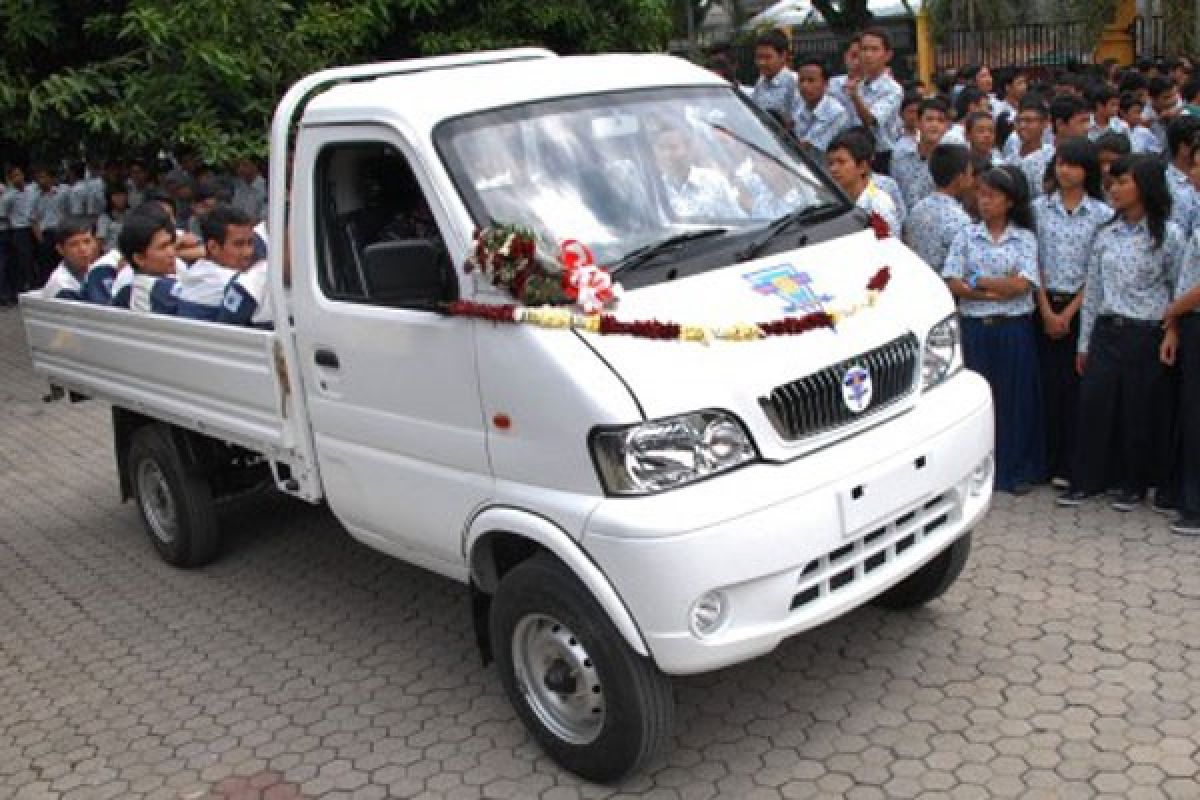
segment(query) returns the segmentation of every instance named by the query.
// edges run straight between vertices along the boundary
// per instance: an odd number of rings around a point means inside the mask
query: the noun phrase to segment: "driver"
[[[654,150],[669,205],[679,218],[717,220],[745,218],[745,214],[738,202],[738,191],[721,173],[713,169],[696,166],[691,156],[688,140],[682,131],[673,127],[664,127],[654,136]]]

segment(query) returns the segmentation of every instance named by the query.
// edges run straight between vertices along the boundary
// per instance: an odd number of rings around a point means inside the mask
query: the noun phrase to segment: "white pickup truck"
[[[709,671],[768,653],[786,639],[872,601],[897,610],[929,602],[956,580],[968,555],[970,531],[990,505],[994,416],[987,383],[962,367],[955,305],[938,277],[896,238],[884,236],[732,86],[681,60],[655,55],[568,57],[524,49],[330,70],[300,81],[281,102],[271,131],[270,268],[275,330],[242,328],[25,295],[20,302],[34,366],[52,386],[111,404],[121,496],[136,500],[151,539],[171,565],[200,566],[218,554],[219,500],[260,480],[309,503],[327,503],[351,535],[370,546],[469,585],[479,640],[525,725],[555,760],[588,779],[610,782],[639,767],[668,740],[674,711],[669,676]],[[611,318],[631,325],[558,328],[450,315],[448,302],[513,303],[478,271],[464,270],[477,229],[495,222],[528,225],[545,245],[582,241],[625,288]]]

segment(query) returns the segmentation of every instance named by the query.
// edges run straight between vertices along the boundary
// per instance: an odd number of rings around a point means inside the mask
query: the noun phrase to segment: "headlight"
[[[757,459],[756,449],[739,421],[729,413],[718,411],[702,411],[619,428],[596,429],[591,436],[591,446],[598,473],[607,493],[617,495],[644,495],[679,487],[734,468]]]
[[[922,356],[922,391],[928,390],[940,384],[963,367],[959,319],[956,313],[941,321],[931,328],[927,337]]]

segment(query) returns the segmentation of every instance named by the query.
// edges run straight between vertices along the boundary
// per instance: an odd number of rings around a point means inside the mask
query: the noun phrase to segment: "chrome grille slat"
[[[872,350],[774,388],[767,396],[760,398],[769,419],[783,438],[794,441],[831,430],[864,419],[906,397],[916,388],[919,342],[916,336],[909,333]],[[843,401],[842,380],[847,370],[854,365],[863,365],[872,375],[872,398],[867,408],[859,414],[852,413]]]

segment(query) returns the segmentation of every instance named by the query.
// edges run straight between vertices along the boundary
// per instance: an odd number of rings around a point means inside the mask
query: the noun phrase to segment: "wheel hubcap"
[[[176,538],[177,524],[176,506],[165,476],[159,466],[153,460],[144,460],[139,465],[137,471],[138,495],[144,515],[154,536],[166,544],[172,543]]]
[[[578,745],[589,744],[597,738],[603,728],[606,713],[604,690],[594,664],[578,637],[558,620],[543,614],[532,614],[524,616],[514,629],[512,644],[512,659],[517,683],[529,706],[545,728],[564,741]]]

